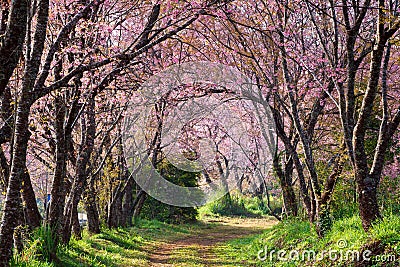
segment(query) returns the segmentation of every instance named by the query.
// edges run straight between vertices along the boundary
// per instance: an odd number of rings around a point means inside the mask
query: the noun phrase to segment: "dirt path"
[[[222,266],[222,263],[218,261],[218,257],[214,255],[212,250],[218,243],[259,233],[275,224],[275,220],[248,218],[223,218],[223,219],[204,221],[211,226],[210,227],[206,227],[194,235],[191,235],[183,239],[181,239],[164,243],[157,248],[150,256],[150,267],[171,266]],[[176,257],[176,252],[179,251],[186,257],[190,257],[191,254],[194,259],[192,264],[187,262],[183,264],[171,264],[172,256]]]

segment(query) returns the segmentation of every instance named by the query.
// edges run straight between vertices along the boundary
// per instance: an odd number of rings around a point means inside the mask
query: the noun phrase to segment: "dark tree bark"
[[[77,239],[81,239],[81,230],[82,230],[80,225],[78,213],[77,204],[75,207],[75,204],[72,208],[71,218],[72,232],[73,233],[75,238]]]
[[[95,191],[93,183],[90,183],[89,187],[88,188],[85,193],[84,202],[85,209],[87,214],[88,224],[88,228],[89,232],[97,234],[98,233],[100,233],[100,226],[99,213],[97,207],[97,200]]]
[[[122,197],[117,197],[111,201],[108,207],[109,208],[108,213],[107,224],[110,229],[113,228],[115,228],[121,225],[122,221]]]
[[[143,207],[145,201],[148,195],[142,190],[140,190],[137,196],[137,201],[135,201],[133,216],[135,218],[139,217],[140,214]]]
[[[378,35],[377,44],[372,52],[369,83],[367,89],[360,112],[360,114],[356,125],[355,125],[353,142],[355,167],[355,178],[357,185],[358,198],[360,214],[364,229],[368,230],[374,220],[381,217],[377,198],[377,177],[371,176],[369,173],[369,167],[367,161],[367,156],[365,152],[365,134],[367,119],[370,118],[372,111],[374,99],[375,98],[380,77],[381,63],[383,57],[384,49],[387,40]],[[383,158],[378,160],[384,160]]]
[[[26,216],[26,224],[32,229],[40,226],[42,219],[37,206],[36,199],[31,182],[28,170],[25,166],[24,176],[23,174],[22,192],[23,206]],[[7,142],[11,141],[12,137],[12,131],[14,123],[13,119],[11,101],[11,97],[10,88],[7,87],[4,92],[2,99],[1,114],[5,122],[0,131],[0,145]],[[7,188],[9,175],[10,175],[10,167],[7,162],[6,158],[2,149],[0,147],[0,167],[1,175],[0,175],[2,182],[4,188]]]
[[[132,183],[132,179],[130,179],[125,162],[123,155],[122,139],[119,139],[118,146],[117,145],[118,153],[117,161],[118,171],[118,178],[119,182],[117,186],[112,190],[112,194],[110,196],[110,201],[108,207],[108,211],[107,224],[109,228],[113,228],[121,226],[125,223],[126,219],[124,217],[123,204],[123,200],[125,193],[128,188]],[[119,136],[121,136],[120,130],[118,127],[119,132]]]
[[[284,172],[279,162],[279,158],[277,153],[274,158],[273,163],[274,170],[278,178],[282,191],[283,203],[285,212],[289,216],[298,216],[298,209],[296,197],[293,187],[292,182],[293,165],[293,161],[291,158],[286,164]]]
[[[13,72],[17,65],[22,54],[22,50],[25,36],[29,1],[23,0],[16,0],[11,2],[10,10],[2,10],[2,14],[1,31],[4,31],[4,35],[1,39],[0,52],[0,97],[2,96],[7,85],[11,77]],[[9,21],[4,29],[4,25],[6,17]]]
[[[20,253],[23,251],[24,245],[24,241],[23,239],[27,237],[25,236],[24,235],[24,226],[26,226],[25,216],[24,211],[22,206],[22,202],[20,201],[18,208],[19,215],[18,216],[15,220],[16,220],[16,225],[17,225],[15,229],[13,239],[14,246],[18,253]],[[18,197],[21,198],[21,195]]]
[[[66,245],[69,241],[71,236],[71,230],[75,219],[74,213],[77,209],[78,204],[85,189],[88,181],[89,171],[90,170],[89,165],[91,155],[93,151],[96,131],[95,112],[95,103],[94,101],[95,91],[89,98],[86,108],[86,116],[82,120],[82,141],[76,165],[76,174],[72,186],[64,211],[63,240]]]
[[[331,219],[330,207],[330,203],[335,186],[337,180],[342,172],[345,163],[344,150],[345,144],[343,144],[342,152],[334,156],[334,165],[330,174],[325,181],[323,190],[320,198],[317,199],[318,203],[317,202],[316,209],[317,207],[316,213],[318,216],[318,221],[316,226],[317,234],[321,237],[325,236],[327,232],[331,229],[333,223]]]
[[[142,195],[146,193],[140,189],[135,199],[133,196],[134,187],[135,183],[134,178],[134,174],[130,174],[124,163],[121,168],[125,169],[122,173],[123,181],[116,187],[108,205],[107,216],[107,223],[110,228],[114,227],[123,226],[130,226],[134,215],[134,211],[137,206],[137,204],[141,202]]]
[[[2,96],[0,96],[1,102],[0,116],[4,122],[3,126],[0,129],[0,190],[4,193],[6,190],[8,185],[8,181],[10,173],[10,167],[1,145],[4,143],[11,141],[12,137],[12,130],[14,122],[14,118],[11,103],[11,95],[10,88],[6,87]]]
[[[0,35],[4,35],[6,30],[7,24],[9,13],[10,10],[9,9],[8,5],[4,4],[1,7],[1,13],[0,30]]]
[[[28,129],[29,119],[28,121],[31,100],[28,94],[23,93],[19,101],[16,117],[13,150],[13,155],[9,180],[8,184],[0,233],[0,266],[7,266],[12,256],[13,232],[16,226],[16,222],[15,218],[18,218],[19,214],[21,198],[20,197],[20,193],[23,176],[25,172],[25,166],[28,140],[29,140],[30,133]]]
[[[133,197],[134,181],[132,180],[133,181],[129,182],[124,193],[122,208],[122,220],[121,225],[124,227],[128,227],[132,226],[133,208],[133,201],[134,201]]]
[[[0,129],[0,144],[6,143],[11,141],[12,137],[13,124],[14,124],[13,108],[12,103],[11,105],[12,99],[11,92],[9,87],[6,87],[2,96],[0,96],[1,102],[0,116],[4,122]]]
[[[41,224],[42,218],[39,211],[36,200],[36,198],[32,185],[29,173],[27,168],[24,169],[22,180],[22,194],[23,206],[25,211],[27,223],[28,226],[32,228],[36,228],[40,226]]]
[[[12,256],[12,252],[13,234],[16,223],[15,219],[18,215],[18,204],[20,200],[20,194],[21,186],[26,167],[26,158],[28,141],[30,136],[29,127],[29,117],[30,109],[35,99],[33,97],[32,92],[39,69],[40,61],[40,56],[43,52],[47,26],[49,2],[45,0],[41,0],[38,5],[37,22],[36,30],[33,40],[33,50],[32,54],[26,56],[26,64],[22,84],[21,95],[18,100],[14,128],[14,138],[12,148],[12,160],[4,210],[0,232],[0,266],[7,266]],[[13,1],[11,9],[9,23],[13,15],[14,10],[17,10],[15,15],[17,19],[14,25],[7,25],[8,29],[18,27],[15,30],[25,31],[27,19],[28,7],[28,1]],[[8,57],[12,58],[14,50],[19,44],[15,41],[10,44]],[[1,78],[0,84],[0,95],[3,94],[5,84],[1,83],[8,82],[7,79]],[[10,39],[21,38],[18,32],[14,32],[15,36]],[[0,62],[8,62],[8,59],[2,58]],[[10,73],[0,73],[7,78]],[[4,52],[0,52],[0,56],[5,56]],[[0,71],[4,69],[1,66]]]
[[[361,6],[356,11],[355,20],[351,22],[351,12],[349,8],[348,0],[342,0],[342,12],[346,34],[345,49],[346,47],[345,61],[347,73],[346,82],[346,91],[342,83],[338,83],[339,95],[339,108],[346,147],[351,161],[354,165],[354,158],[353,135],[355,124],[356,99],[355,92],[356,76],[360,65],[364,59],[371,51],[371,45],[366,45],[357,57],[356,47],[357,39],[359,35],[362,24],[366,16],[371,4],[371,0],[365,0]],[[338,23],[336,15],[334,18],[336,24]],[[335,30],[336,34],[337,36],[337,30]]]
[[[368,120],[372,117],[375,99],[378,94],[378,86],[381,75],[384,52],[388,41],[400,28],[400,21],[398,18],[387,28],[387,13],[384,0],[379,0],[376,40],[372,51],[367,89],[364,95],[358,118],[354,128],[353,138],[354,156],[355,178],[357,185],[358,200],[360,215],[363,227],[367,231],[375,220],[381,217],[377,197],[377,190],[385,161],[385,154],[388,148],[390,141],[400,122],[400,107],[397,112],[393,117],[392,121],[389,121],[389,114],[386,83],[382,87],[382,108],[383,117],[380,128],[374,157],[371,168],[368,164],[365,148],[365,134]],[[390,56],[390,45],[387,52],[388,56],[386,60],[388,61]],[[385,69],[384,83],[386,79]]]
[[[52,183],[50,205],[47,220],[51,230],[53,239],[55,244],[59,244],[59,237],[63,228],[64,219],[63,212],[65,205],[65,200],[67,192],[66,177],[67,151],[69,151],[67,143],[68,135],[66,132],[64,127],[65,123],[65,119],[66,107],[61,96],[57,96],[55,100],[55,112],[56,116],[55,121],[55,165]],[[53,251],[53,255],[56,255],[56,251]]]
[[[313,213],[311,199],[309,191],[307,186],[307,182],[304,174],[304,170],[302,165],[298,154],[296,150],[298,140],[296,137],[292,141],[286,133],[284,128],[282,116],[278,110],[273,108],[272,110],[277,134],[284,144],[285,145],[286,153],[293,159],[293,163],[296,169],[299,181],[300,189],[300,194],[302,198],[306,212],[310,221],[310,222],[314,222],[315,213]],[[277,163],[279,164],[279,162],[274,162],[274,169]],[[284,179],[284,174],[279,175]],[[285,166],[285,170],[289,168],[289,166]]]
[[[8,184],[8,180],[10,169],[9,169],[10,167],[8,163],[1,145],[0,146],[0,190],[3,192],[5,192],[7,188]]]

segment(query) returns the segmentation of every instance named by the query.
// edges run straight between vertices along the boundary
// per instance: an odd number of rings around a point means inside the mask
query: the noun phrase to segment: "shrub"
[[[206,214],[213,214],[225,216],[241,216],[250,217],[266,215],[271,215],[266,203],[267,199],[260,199],[259,197],[244,195],[236,191],[232,191],[230,195],[226,195],[220,199],[210,203],[205,206],[201,208],[201,213]],[[280,203],[274,199],[271,199],[271,209],[277,209],[280,207]]]
[[[148,197],[145,202],[142,210],[140,216],[141,218],[151,220],[158,220],[163,222],[172,223],[180,223],[191,222],[195,221],[198,214],[197,209],[190,207],[178,207],[165,204],[151,197]],[[193,187],[197,186],[197,182],[200,174],[191,172],[184,171],[177,168],[173,165],[169,163],[163,162],[158,167],[161,174],[164,178],[177,185],[189,187]]]
[[[49,226],[41,226],[33,231],[28,239],[29,240],[24,240],[24,250],[21,254],[16,254],[12,260],[12,266],[54,266],[50,263],[45,262],[49,262],[52,255],[51,254],[57,251],[56,245],[53,238]]]

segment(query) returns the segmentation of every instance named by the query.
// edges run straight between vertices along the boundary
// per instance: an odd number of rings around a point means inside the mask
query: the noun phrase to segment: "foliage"
[[[335,192],[334,192],[332,200],[330,204],[331,212],[332,216],[335,220],[339,220],[339,219],[351,217],[358,213],[358,209],[357,204],[355,200],[355,188],[354,179],[349,177],[345,177],[339,180],[336,186]],[[344,202],[347,205],[343,205]]]
[[[381,206],[386,210],[388,210],[391,212],[395,213],[400,214],[400,176],[396,175],[395,177],[386,176],[382,177],[379,194],[378,196],[380,201]]]
[[[245,195],[240,193],[236,191],[232,191],[229,196],[227,195],[220,199],[210,203],[200,208],[199,213],[204,216],[205,215],[209,215],[234,216],[241,216],[250,217],[255,216],[272,215],[266,203],[267,202],[266,197],[260,199],[259,197],[249,195]],[[272,209],[278,209],[282,206],[277,199],[271,198],[270,200]]]
[[[116,164],[110,156],[106,158],[102,177],[98,181],[98,201],[100,209],[99,210],[99,216],[104,223],[107,219],[107,205],[111,198],[112,199],[113,190],[118,186],[120,174],[120,170]]]
[[[56,246],[51,230],[48,226],[41,226],[33,231],[31,235],[28,240],[25,240],[26,244],[25,243],[24,251],[19,254],[15,255],[13,260],[15,265],[26,266],[48,266],[46,265],[40,265],[39,262],[42,261],[47,261],[51,259],[51,253],[56,250],[55,246]]]
[[[196,220],[196,216],[198,215],[198,211],[192,207],[178,207],[169,205],[161,202],[149,196],[145,201],[140,217],[144,219],[155,220],[171,223],[177,223],[192,222]],[[199,174],[185,171],[179,169],[170,163],[163,162],[159,165],[159,169],[164,178],[173,183],[177,185],[189,187],[195,187],[197,184],[199,178]]]

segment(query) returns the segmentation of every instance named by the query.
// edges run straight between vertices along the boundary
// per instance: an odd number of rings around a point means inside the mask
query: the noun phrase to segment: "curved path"
[[[221,219],[204,221],[208,226],[193,235],[180,239],[163,243],[156,248],[150,255],[150,267],[171,266],[229,266],[229,263],[221,261],[213,252],[213,248],[217,245],[232,239],[242,238],[251,235],[258,234],[274,225],[276,221],[272,219],[260,218],[223,218]],[[247,266],[244,261],[242,266]]]

